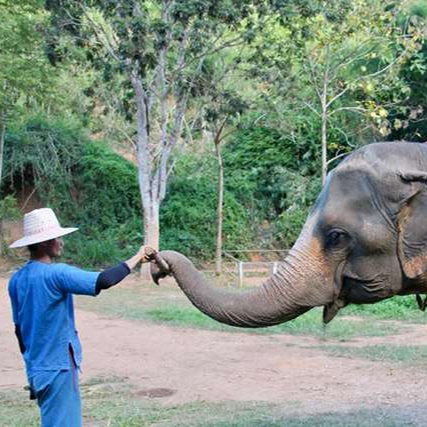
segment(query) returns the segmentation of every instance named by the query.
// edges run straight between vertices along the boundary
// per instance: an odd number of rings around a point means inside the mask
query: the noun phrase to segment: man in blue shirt
[[[53,264],[53,259],[61,255],[63,248],[62,236],[77,230],[76,228],[62,228],[51,209],[36,209],[24,216],[24,237],[10,245],[14,248],[28,246],[30,253],[30,260],[12,276],[9,285],[15,331],[25,363],[27,376],[31,391],[40,408],[42,427],[82,427],[81,401],[79,386],[79,371],[82,359],[82,350],[75,324],[73,300],[73,294],[97,296],[100,292],[118,283],[125,277],[141,262],[147,262],[151,249],[143,245],[134,257],[103,272],[89,272],[64,264]]]

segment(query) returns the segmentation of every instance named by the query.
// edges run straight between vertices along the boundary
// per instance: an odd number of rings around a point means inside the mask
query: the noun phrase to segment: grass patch
[[[339,318],[325,327],[322,322],[322,309],[314,309],[298,318],[286,323],[267,328],[253,329],[246,329],[230,327],[219,323],[211,319],[190,306],[186,307],[176,304],[170,304],[157,308],[147,309],[144,314],[145,319],[160,323],[165,323],[173,326],[186,327],[233,332],[242,332],[256,334],[267,334],[269,335],[286,333],[296,335],[312,336],[319,338],[326,338],[344,340],[365,336],[384,336],[398,332],[400,328],[395,324],[384,322],[380,324],[373,324],[368,320],[361,320],[341,319]]]
[[[228,401],[216,403],[200,401],[177,405],[167,405],[156,399],[138,398],[136,389],[123,381],[113,377],[110,384],[107,379],[94,379],[82,385],[84,427],[172,427],[301,427],[306,426],[329,427],[375,427],[379,425],[387,427],[395,427],[403,425],[422,425],[411,422],[420,418],[421,408],[412,408],[386,407],[350,412],[339,412],[301,416],[296,413],[302,409],[297,402],[289,402],[279,405],[257,402],[236,402]],[[28,401],[26,394],[15,392],[0,392],[0,415],[1,425],[5,427],[38,427],[38,411],[36,405]]]
[[[325,328],[322,322],[322,308],[314,309],[289,322],[269,328],[249,329],[231,327],[220,323],[213,320],[196,309],[179,290],[168,287],[155,288],[135,285],[126,287],[118,288],[103,293],[95,300],[85,297],[78,297],[77,302],[79,308],[94,311],[101,315],[116,318],[165,324],[175,327],[186,327],[234,333],[269,334],[289,334],[343,340],[366,336],[384,336],[398,333],[403,327],[393,322],[372,322],[370,316],[364,316],[360,319],[343,318],[339,316]]]
[[[366,317],[372,317],[387,320],[401,320],[419,323],[426,323],[426,313],[419,310],[414,296],[399,296],[382,301],[375,304],[365,305],[351,305],[343,309],[342,312],[349,315],[356,315]]]
[[[321,347],[332,355],[340,357],[362,358],[374,361],[388,362],[401,364],[407,366],[427,367],[427,346],[402,345],[388,344],[378,344],[360,347],[344,346],[332,346],[330,345]]]
[[[4,427],[38,427],[39,425],[38,408],[34,401],[30,401],[29,398],[28,392],[20,391],[12,391],[8,392],[0,392],[0,425]]]

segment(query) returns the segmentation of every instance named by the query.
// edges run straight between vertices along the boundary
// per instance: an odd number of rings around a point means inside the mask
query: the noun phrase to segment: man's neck
[[[52,263],[52,259],[49,255],[45,254],[43,255],[38,255],[32,256],[31,255],[30,260],[44,263],[49,264],[51,264]]]

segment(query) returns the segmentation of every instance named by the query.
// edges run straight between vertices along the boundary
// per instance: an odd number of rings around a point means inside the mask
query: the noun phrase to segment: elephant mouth
[[[358,304],[374,303],[393,296],[391,288],[386,285],[388,282],[379,275],[372,279],[362,279],[347,275],[343,275],[341,281],[341,290],[337,298],[330,303],[324,306],[323,317],[323,321],[325,324],[330,322],[335,317],[339,310],[349,304],[349,303]],[[336,279],[335,284],[339,283]]]
[[[350,276],[345,276],[343,282],[342,295],[344,300],[348,303],[361,304],[377,302],[392,296],[393,294],[391,289],[387,285],[387,281],[380,276],[370,279],[363,279]]]

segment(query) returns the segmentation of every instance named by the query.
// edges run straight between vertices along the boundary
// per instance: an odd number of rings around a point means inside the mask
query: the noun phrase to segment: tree
[[[248,107],[249,100],[244,97],[245,80],[241,65],[241,51],[230,50],[214,56],[210,61],[206,61],[205,65],[195,87],[196,108],[197,112],[193,118],[193,122],[199,122],[200,129],[208,133],[213,142],[217,163],[217,176],[218,180],[217,191],[217,225],[215,259],[215,269],[217,275],[221,275],[222,270],[224,199],[224,164],[222,154],[222,146],[233,132],[240,116]]]
[[[292,102],[314,113],[320,122],[321,168],[324,183],[330,163],[353,148],[349,136],[351,132],[343,129],[339,122],[348,123],[348,113],[358,114],[361,127],[373,122],[383,137],[389,132],[387,119],[388,113],[408,96],[408,87],[399,76],[399,70],[420,47],[418,40],[421,36],[418,28],[414,26],[404,33],[396,22],[401,10],[381,0],[373,1],[362,0],[355,2],[338,2],[331,4],[324,2],[314,2],[314,8],[295,14],[289,19],[278,18],[273,27],[267,28],[256,51],[256,57],[271,69],[269,80],[275,90],[280,84],[286,96],[293,96]],[[341,144],[329,140],[328,135],[331,128],[340,134],[345,143]]]
[[[183,120],[190,104],[197,80],[208,57],[225,48],[240,45],[254,30],[250,17],[255,13],[254,1],[206,1],[196,0],[184,1],[164,0],[158,1],[103,2],[99,1],[68,1],[52,2],[48,5],[57,28],[66,28],[77,42],[85,44],[94,63],[121,73],[125,78],[124,82],[128,96],[131,89],[131,100],[127,113],[136,123],[136,143],[138,167],[138,174],[143,211],[145,243],[155,247],[159,246],[159,208],[166,194],[167,181],[173,167],[173,152],[182,139]]]
[[[1,47],[0,54],[0,188],[1,184],[6,129],[8,121],[29,103],[43,96],[44,89],[50,80],[47,71],[47,63],[44,56],[43,47],[43,37],[39,30],[46,18],[46,15],[41,7],[41,1],[32,0],[17,2],[2,0],[0,4],[0,43]]]
[[[3,254],[4,234],[4,221],[9,220],[16,220],[19,216],[19,210],[17,206],[17,202],[15,198],[9,195],[4,198],[5,199],[0,200],[0,258]]]

